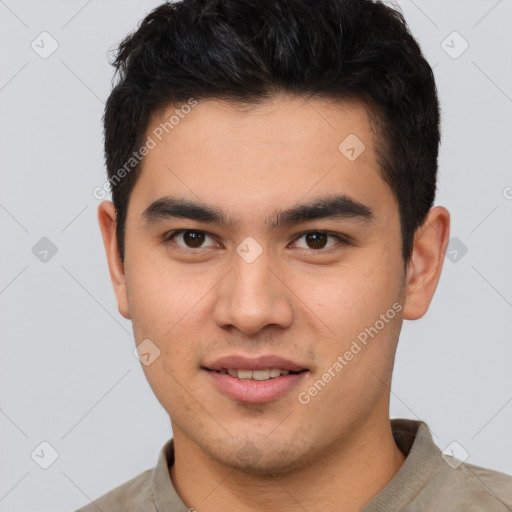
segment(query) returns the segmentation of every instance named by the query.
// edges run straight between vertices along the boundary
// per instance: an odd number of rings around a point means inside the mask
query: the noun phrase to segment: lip
[[[309,369],[289,359],[274,355],[263,355],[255,358],[251,358],[239,355],[229,355],[204,364],[201,368],[218,391],[227,397],[237,402],[260,404],[275,401],[282,397],[299,384],[309,372]],[[261,370],[268,369],[278,369],[299,372],[261,381],[235,378],[227,374],[217,373],[223,369]]]
[[[208,370],[235,369],[252,370],[277,369],[281,369],[293,371],[300,371],[309,369],[288,359],[283,358],[276,355],[265,355],[254,358],[249,358],[244,356],[234,355],[230,355],[218,359],[209,363],[204,364],[203,367]]]
[[[299,385],[309,371],[305,371],[298,373],[284,375],[271,379],[262,381],[243,379],[239,379],[226,374],[219,373],[215,371],[202,368],[208,378],[217,389],[221,393],[233,401],[256,404],[260,404],[275,401],[281,398],[291,390]]]

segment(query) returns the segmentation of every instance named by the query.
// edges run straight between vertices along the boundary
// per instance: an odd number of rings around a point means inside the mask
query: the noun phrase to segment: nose
[[[293,309],[291,305],[293,294],[287,285],[285,276],[280,274],[277,266],[272,264],[266,251],[264,251],[256,260],[249,263],[237,254],[234,255],[234,267],[219,284],[217,299],[215,303],[213,313],[216,324],[223,328],[233,327],[248,335],[256,333],[267,326],[272,325],[284,328],[290,326],[293,320]]]

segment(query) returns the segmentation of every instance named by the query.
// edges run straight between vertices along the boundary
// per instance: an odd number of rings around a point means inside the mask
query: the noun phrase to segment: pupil
[[[307,243],[311,245],[311,243],[313,244],[313,248],[323,248],[325,245],[326,239],[326,235],[323,233],[310,233],[306,235]]]
[[[204,240],[204,233],[199,232],[195,231],[186,231],[183,235],[185,243],[186,243],[192,247],[196,248],[201,246]]]

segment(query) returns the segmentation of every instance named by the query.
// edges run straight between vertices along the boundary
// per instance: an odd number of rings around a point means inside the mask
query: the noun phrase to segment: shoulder
[[[493,497],[496,501],[501,502],[506,505],[508,511],[512,505],[512,476],[503,472],[467,463],[462,465],[462,469],[465,474],[467,479],[473,483],[475,488]]]
[[[102,510],[110,512],[126,512],[127,510],[156,511],[154,504],[153,493],[152,489],[154,468],[145,471],[101,496],[75,512],[98,512],[98,510]]]
[[[403,512],[426,512],[441,510],[464,510],[464,512],[512,512],[512,476],[502,472],[473,464],[444,453],[434,442],[428,425],[422,421],[403,419],[392,419],[391,424],[395,441],[407,458],[401,470],[402,478],[397,479],[392,490],[399,493],[405,488],[412,488]]]
[[[499,471],[459,461],[455,459],[450,459],[451,463],[444,463],[433,476],[428,486],[428,494],[435,497],[436,502],[451,504],[464,507],[465,512],[475,512],[485,510],[489,512],[509,512],[512,508],[512,476]]]

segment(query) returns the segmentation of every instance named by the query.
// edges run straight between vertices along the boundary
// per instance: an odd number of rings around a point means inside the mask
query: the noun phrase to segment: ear
[[[120,314],[125,318],[130,319],[127,294],[126,281],[124,266],[120,258],[117,243],[116,229],[117,225],[117,217],[114,205],[109,201],[103,201],[98,208],[98,219],[101,232],[106,252],[110,275],[117,301]]]
[[[413,320],[419,319],[427,312],[437,286],[440,277],[449,240],[450,224],[450,215],[447,209],[438,205],[430,210],[424,223],[415,233],[412,256],[407,268],[406,287],[406,293],[403,316],[404,319]]]

